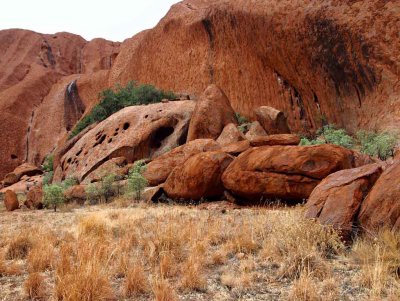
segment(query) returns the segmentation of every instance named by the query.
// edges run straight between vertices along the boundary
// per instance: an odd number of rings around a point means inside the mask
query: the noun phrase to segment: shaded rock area
[[[27,177],[31,177],[43,174],[43,172],[41,169],[34,165],[29,163],[25,163],[15,168],[14,171],[6,175],[3,181],[4,186],[10,186],[20,181],[22,177],[27,176]]]
[[[224,189],[221,181],[221,177],[224,171],[233,160],[233,157],[225,153],[216,151],[217,152],[204,152],[193,156],[186,161],[183,166],[176,167],[169,176],[166,181],[163,188],[169,197],[174,199],[195,200],[193,201],[199,200],[202,198],[209,198],[222,196]]]
[[[75,202],[75,203],[83,205],[87,198],[87,196],[85,188],[87,186],[83,185],[74,185],[66,190],[64,193],[64,197],[65,197],[67,203]]]
[[[360,212],[358,217],[359,225],[362,229],[367,229],[370,231],[375,231],[384,227],[385,228],[396,230],[400,230],[400,161],[396,160],[392,165],[387,168],[376,182],[374,186],[369,193],[367,197],[361,205]]]
[[[256,202],[262,199],[300,200],[308,198],[313,190],[320,182],[324,178],[330,174],[340,170],[354,167],[354,159],[351,151],[334,145],[321,145],[308,147],[298,146],[267,146],[249,149],[234,160],[224,173],[222,179],[224,186],[234,194],[247,200]]]
[[[160,184],[164,182],[168,177],[174,168],[183,165],[187,159],[199,153],[204,152],[216,150],[220,149],[220,145],[212,139],[198,139],[189,142],[184,145],[178,147],[171,151],[156,158],[147,165],[144,174],[145,177],[148,181],[150,186],[155,186]]]
[[[315,218],[323,224],[332,225],[335,229],[339,230],[344,239],[349,239],[352,233],[358,231],[358,224],[357,217],[362,203],[372,187],[382,173],[382,168],[380,164],[370,164],[358,168],[342,170],[332,174],[325,178],[313,191],[306,205],[306,217],[311,218]]]
[[[196,102],[196,106],[189,126],[187,141],[190,141],[203,138],[217,139],[223,130],[225,126],[231,123],[237,125],[236,117],[229,100],[223,91],[215,85],[209,85],[207,88]],[[231,130],[232,126],[230,126]]]

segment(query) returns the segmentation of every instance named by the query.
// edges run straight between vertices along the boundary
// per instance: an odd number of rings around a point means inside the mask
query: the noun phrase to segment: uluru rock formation
[[[362,128],[383,129],[394,127],[400,120],[398,101],[400,89],[399,75],[400,57],[398,29],[400,2],[376,0],[363,1],[279,0],[261,1],[187,0],[176,4],[155,28],[143,32],[120,44],[98,39],[88,42],[78,36],[66,33],[47,35],[21,30],[0,31],[0,138],[2,142],[0,150],[0,178],[25,161],[39,164],[82,115],[90,110],[97,101],[99,92],[118,83],[124,84],[131,80],[153,84],[163,89],[200,95],[209,84],[216,84],[226,93],[234,110],[254,120],[254,110],[261,106],[271,106],[285,113],[292,132],[313,132],[324,122],[334,123],[351,131]]]

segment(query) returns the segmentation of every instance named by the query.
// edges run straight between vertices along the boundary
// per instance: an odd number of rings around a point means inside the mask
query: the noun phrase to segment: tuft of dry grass
[[[154,300],[157,301],[175,301],[179,300],[177,295],[175,291],[166,278],[155,278],[152,284],[152,292],[154,296]]]
[[[43,272],[48,269],[52,269],[54,260],[55,253],[53,244],[48,243],[44,243],[42,244],[36,244],[30,251],[27,257],[28,269],[31,272]]]
[[[24,284],[24,288],[26,293],[30,300],[40,300],[45,298],[46,294],[46,289],[45,280],[44,276],[39,273],[30,273]]]
[[[288,295],[287,300],[308,301],[318,301],[323,300],[319,294],[315,284],[315,280],[310,277],[311,276],[306,273],[302,273],[298,279],[293,283],[291,290],[290,290]]]
[[[126,278],[123,285],[123,293],[125,297],[133,297],[142,294],[147,294],[150,290],[149,285],[145,270],[143,264],[139,262],[135,262],[129,267],[127,271]]]
[[[8,260],[25,259],[33,244],[31,238],[25,230],[18,235],[12,239],[8,245],[8,247],[6,253],[6,259]]]

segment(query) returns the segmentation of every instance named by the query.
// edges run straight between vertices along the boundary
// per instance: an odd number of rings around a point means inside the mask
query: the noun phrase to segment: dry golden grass
[[[44,281],[44,276],[39,273],[33,273],[29,274],[27,279],[24,284],[25,291],[30,300],[40,300],[44,298],[46,294],[46,289]]]
[[[271,210],[260,208],[236,210],[224,213],[177,206],[146,206],[142,204],[121,209],[112,204],[76,209],[72,212],[54,213],[50,211],[14,212],[13,218],[20,213],[22,223],[13,228],[12,219],[7,213],[0,213],[4,230],[0,234],[0,277],[8,280],[0,283],[0,299],[23,298],[18,288],[24,288],[27,295],[50,300],[166,300],[253,300],[242,297],[247,293],[255,299],[324,300],[345,300],[351,290],[351,300],[371,298],[391,298],[395,300],[400,296],[400,235],[385,230],[377,236],[360,238],[351,249],[345,248],[333,230],[303,218],[302,208]]]

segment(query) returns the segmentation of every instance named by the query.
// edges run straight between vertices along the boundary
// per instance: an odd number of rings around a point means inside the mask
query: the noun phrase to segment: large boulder
[[[310,196],[306,205],[306,217],[316,219],[323,224],[331,225],[340,232],[344,239],[348,239],[357,226],[357,215],[364,199],[381,174],[382,170],[381,165],[376,163],[363,166],[358,168],[342,170],[332,174],[325,178],[314,190]]]
[[[190,141],[203,138],[217,139],[223,130],[225,126],[231,123],[237,125],[237,121],[234,110],[232,108],[229,100],[222,90],[215,85],[209,85],[207,88],[198,100],[190,123],[187,141]]]
[[[107,161],[114,158],[125,157],[128,163],[132,163],[137,160],[147,158],[154,158],[167,151],[185,143],[189,122],[196,103],[192,101],[174,101],[174,102],[128,107],[123,109],[106,119],[84,135],[62,157],[54,175],[54,180],[59,181],[69,176],[73,176],[81,182],[90,174]]]
[[[316,146],[266,146],[257,148],[253,148],[243,153],[233,161],[224,173],[222,179],[224,186],[234,194],[247,200],[257,202],[263,199],[302,200],[308,198],[313,190],[320,182],[324,178],[330,174],[343,169],[348,169],[354,167],[354,157],[351,151],[338,146],[328,144]]]
[[[222,152],[217,151],[215,152],[206,152],[195,155],[188,159],[183,166],[176,167],[169,176],[163,187],[167,195],[172,199],[199,200],[205,198],[221,196],[224,192],[224,188],[221,181],[221,177],[226,168],[232,161],[234,157]]]
[[[227,153],[234,156],[238,156],[240,154],[244,152],[250,148],[250,143],[248,140],[245,140],[229,144],[221,147],[220,151]]]
[[[256,122],[253,122],[249,125],[247,133],[246,132],[245,137],[249,140],[250,140],[256,137],[263,136],[267,136],[267,133],[258,121],[254,121]]]
[[[291,133],[287,123],[287,119],[284,113],[274,108],[267,106],[261,106],[255,110],[255,114],[258,120],[264,129],[269,135],[278,134],[284,134]]]
[[[7,190],[5,193],[4,198],[4,204],[7,211],[13,211],[19,209],[19,202],[17,196],[15,192],[11,190]]]
[[[66,200],[68,203],[73,202],[80,204],[84,204],[87,198],[86,190],[84,185],[75,185],[71,187],[64,191],[64,196]]]
[[[221,134],[216,141],[222,146],[223,146],[241,141],[245,140],[246,139],[242,133],[239,130],[236,124],[231,123],[227,125],[226,125],[223,130]]]
[[[41,187],[43,182],[43,175],[38,175],[32,177],[24,176],[16,183],[10,186],[8,186],[0,190],[0,193],[4,193],[7,190],[11,190],[15,192],[16,193],[27,194],[32,187]]]
[[[400,160],[396,160],[391,166],[387,168],[376,182],[367,197],[362,204],[358,217],[360,227],[369,231],[374,231],[384,227],[391,229],[400,230]]]
[[[43,172],[41,169],[34,165],[29,163],[23,163],[23,164],[15,168],[14,171],[6,175],[3,182],[4,182],[5,186],[9,186],[14,184],[18,182],[23,176],[26,176],[31,177],[43,174]]]
[[[30,209],[43,209],[43,195],[44,195],[43,191],[41,187],[34,187],[28,191],[25,202],[24,203],[25,206]]]
[[[146,167],[144,174],[144,176],[148,181],[151,186],[156,186],[162,183],[164,183],[174,168],[178,166],[182,166],[186,160],[196,154],[203,152],[216,150],[220,149],[220,145],[212,139],[198,139],[190,142],[186,144],[176,148],[158,157],[149,163]]]

